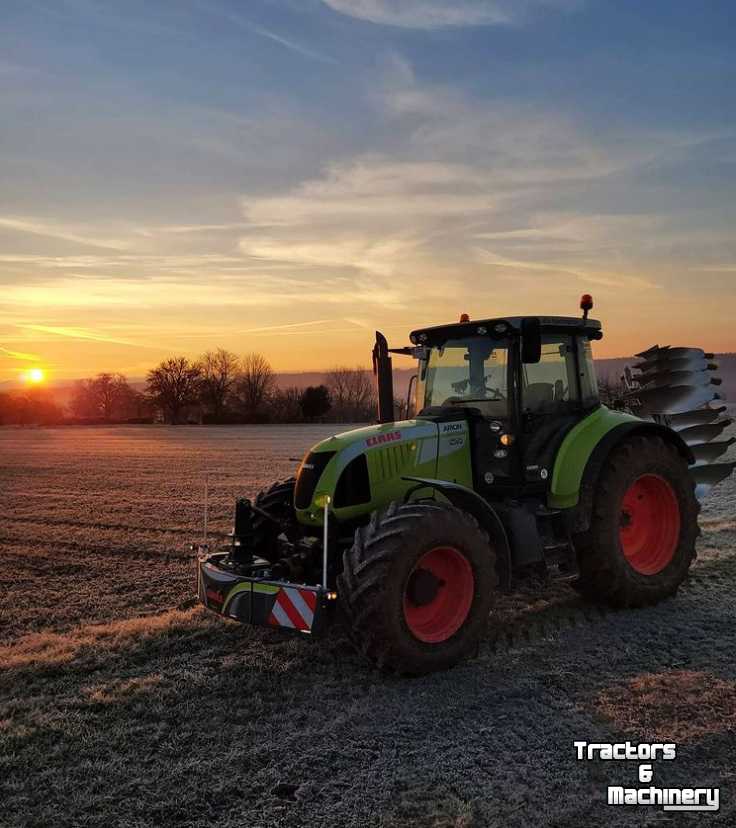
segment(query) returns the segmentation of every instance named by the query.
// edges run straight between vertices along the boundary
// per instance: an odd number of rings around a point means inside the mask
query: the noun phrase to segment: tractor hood
[[[432,476],[436,471],[441,424],[425,420],[415,419],[362,427],[337,434],[313,446],[298,469],[294,503],[298,520],[304,524],[321,524],[325,496],[330,497],[330,508],[340,520],[348,520],[369,513],[394,499],[400,499],[412,484],[403,480],[404,476]]]

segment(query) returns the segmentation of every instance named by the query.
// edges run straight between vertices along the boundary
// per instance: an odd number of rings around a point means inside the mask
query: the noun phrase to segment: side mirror
[[[541,358],[541,331],[539,318],[534,317],[524,318],[522,325],[522,344],[521,353],[522,363],[529,364],[538,363]]]

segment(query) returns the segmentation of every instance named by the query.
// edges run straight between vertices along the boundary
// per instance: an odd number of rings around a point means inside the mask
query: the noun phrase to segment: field
[[[736,601],[736,484],[733,479],[714,493],[704,510],[698,561],[679,595],[656,608],[612,613],[584,605],[567,586],[545,587],[501,599],[477,658],[444,674],[413,680],[385,678],[355,656],[338,628],[320,642],[249,628],[210,617],[192,598],[194,569],[187,544],[201,534],[203,482],[209,476],[211,526],[220,534],[228,530],[233,499],[291,473],[303,451],[335,427],[276,426],[223,428],[0,429],[0,824],[10,826],[302,826],[560,826],[680,824],[678,816],[655,808],[607,808],[606,785],[638,786],[636,762],[576,762],[573,741],[672,740],[678,743],[677,761],[656,763],[653,785],[720,786],[722,811],[715,815],[680,814],[684,823],[736,824]]]

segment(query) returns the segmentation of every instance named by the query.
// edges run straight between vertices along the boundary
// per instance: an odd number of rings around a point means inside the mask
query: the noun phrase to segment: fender
[[[428,487],[437,490],[449,500],[452,505],[471,514],[488,534],[491,541],[498,554],[497,569],[500,581],[499,586],[503,589],[510,589],[511,579],[511,550],[507,534],[501,519],[492,506],[473,490],[457,483],[442,480],[405,476],[403,480],[415,482],[422,485],[416,488]]]
[[[581,483],[578,502],[573,511],[572,532],[586,532],[590,525],[594,494],[597,488],[598,479],[604,464],[611,452],[627,438],[636,435],[644,435],[659,436],[665,441],[675,446],[683,458],[691,465],[696,461],[691,449],[677,432],[661,424],[639,420],[620,424],[607,433],[592,452],[585,466]]]

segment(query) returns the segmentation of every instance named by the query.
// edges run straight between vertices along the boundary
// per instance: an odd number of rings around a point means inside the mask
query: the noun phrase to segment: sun
[[[38,368],[32,368],[27,370],[25,374],[25,379],[27,383],[34,384],[39,384],[43,382],[45,378],[45,373],[42,369]]]

